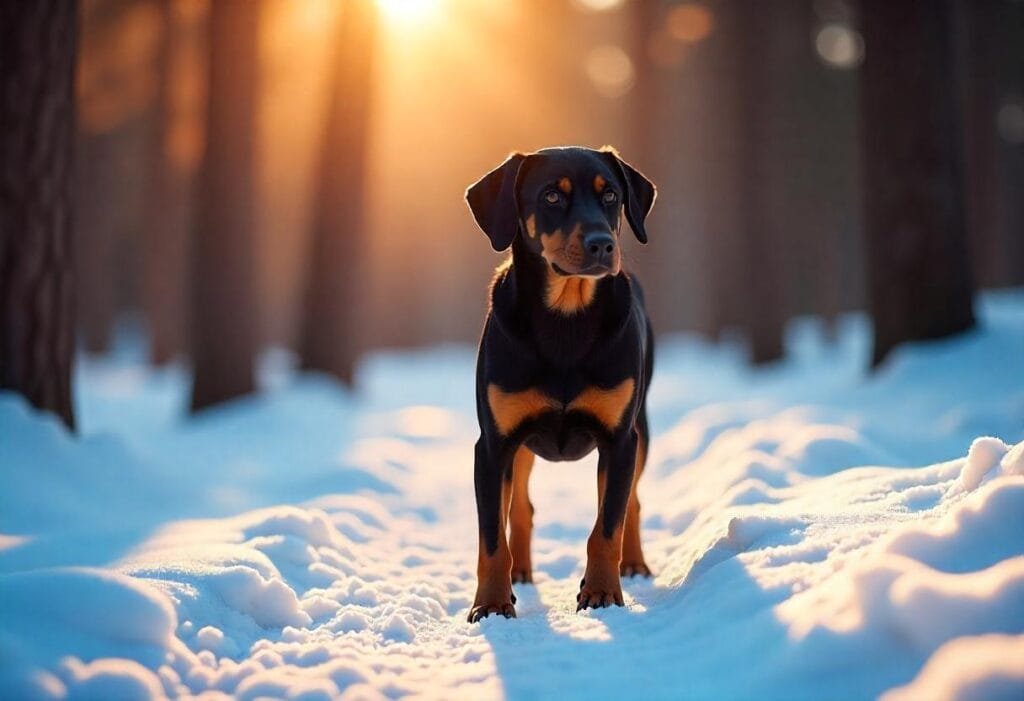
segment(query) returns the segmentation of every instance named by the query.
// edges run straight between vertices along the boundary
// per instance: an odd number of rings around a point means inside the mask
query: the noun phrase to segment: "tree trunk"
[[[252,0],[217,0],[210,6],[210,47],[206,145],[200,179],[193,250],[194,294],[192,307],[194,380],[191,406],[193,411],[248,393],[254,389],[254,357],[256,346],[254,215],[255,163],[259,19],[262,3]]]
[[[365,266],[368,242],[366,231],[366,148],[369,120],[376,18],[372,0],[348,0],[339,10],[330,98],[317,181],[318,190],[314,204],[309,284],[299,347],[302,368],[327,372],[347,383],[352,381],[354,366],[361,347],[356,331],[355,314],[361,286],[359,277]]]
[[[862,73],[862,101],[866,246],[869,306],[875,334],[872,366],[877,366],[895,346],[906,341],[941,338],[973,327],[972,287],[966,243],[962,141],[952,53],[951,0],[863,0],[864,63]]]
[[[958,0],[957,8],[964,35],[961,39],[965,112],[964,122],[966,153],[965,170],[968,234],[973,266],[973,277],[979,288],[998,286],[1000,261],[1004,254],[1001,249],[998,230],[999,200],[999,140],[997,129],[1000,28],[998,24],[998,3]]]
[[[0,388],[18,390],[36,407],[56,412],[71,429],[74,425],[71,391],[71,373],[74,349],[73,279],[71,197],[74,114],[73,90],[77,16],[77,4],[63,0],[38,0],[34,2],[9,2],[0,4],[0,224]]]
[[[84,350],[92,355],[110,352],[113,339],[117,304],[116,263],[121,218],[114,205],[122,202],[117,193],[124,182],[120,176],[123,169],[118,158],[125,150],[122,145],[125,136],[122,128],[98,133],[79,132],[76,136],[74,178],[74,221],[76,246],[75,291],[77,325]],[[86,51],[88,47],[83,45],[80,50]]]
[[[783,264],[777,183],[773,182],[771,148],[773,144],[773,100],[778,72],[772,62],[780,61],[778,26],[773,26],[772,15],[777,10],[762,3],[738,3],[737,40],[739,57],[737,139],[739,144],[737,169],[740,215],[741,265],[742,274],[739,282],[743,290],[742,322],[750,340],[751,362],[761,364],[777,360],[783,356],[783,330],[785,319],[783,287]]]
[[[142,303],[149,329],[150,360],[159,366],[170,361],[184,350],[186,254],[187,244],[187,201],[188,178],[182,165],[171,157],[171,142],[175,116],[173,95],[175,75],[171,66],[179,31],[175,25],[173,0],[159,0],[162,23],[162,35],[156,59],[157,89],[153,113],[153,124],[149,157],[150,174],[145,195],[143,249]]]

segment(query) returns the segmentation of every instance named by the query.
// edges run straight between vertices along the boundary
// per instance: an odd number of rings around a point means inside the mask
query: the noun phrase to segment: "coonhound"
[[[472,623],[492,613],[515,617],[513,583],[532,581],[531,547],[533,508],[528,497],[528,482],[535,455],[550,461],[577,460],[598,448],[598,515],[587,545],[587,565],[577,598],[577,610],[623,604],[620,576],[651,575],[642,553],[636,484],[644,465],[649,438],[645,402],[653,365],[653,336],[637,279],[622,269],[620,234],[624,217],[640,243],[646,243],[645,220],[657,196],[654,185],[610,148],[560,147],[513,155],[470,187],[465,195],[473,216],[497,252],[511,248],[511,257],[498,269],[490,289],[490,303],[477,358],[476,393],[480,437],[475,447],[475,486],[479,532],[478,587],[468,618]]]

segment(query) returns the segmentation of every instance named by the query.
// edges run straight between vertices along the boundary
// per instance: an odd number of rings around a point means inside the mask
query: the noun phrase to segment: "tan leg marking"
[[[583,581],[577,598],[578,610],[624,604],[619,573],[619,564],[622,558],[623,530],[620,526],[613,533],[611,538],[605,538],[603,534],[603,524],[606,481],[606,473],[602,470],[598,474],[598,489],[599,505],[597,518],[587,544],[587,565]]]
[[[508,512],[511,495],[510,485],[503,482],[502,497],[502,507],[500,513],[498,547],[493,555],[488,555],[484,540],[480,537],[479,544],[477,573],[478,583],[473,605],[469,611],[468,621],[473,623],[493,613],[500,614],[507,618],[516,617],[511,586],[511,577],[512,557],[505,534],[506,528],[506,516]]]
[[[583,582],[577,598],[577,610],[588,608],[597,608],[615,605],[624,605],[619,572],[619,566],[622,556],[622,547],[623,531],[621,527],[614,531],[611,538],[605,538],[602,532],[603,513],[599,513],[598,518],[587,544],[587,564]]]
[[[533,510],[529,500],[528,484],[534,461],[534,454],[525,447],[520,447],[514,456],[510,519],[510,546],[512,561],[512,582],[532,582],[532,570],[531,549]]]

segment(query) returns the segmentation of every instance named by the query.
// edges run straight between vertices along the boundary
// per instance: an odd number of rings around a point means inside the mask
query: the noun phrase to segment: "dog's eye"
[[[553,190],[549,190],[545,192],[543,197],[545,202],[549,204],[554,205],[560,203],[562,199],[562,194],[557,191]]]
[[[602,196],[602,200],[604,204],[613,204],[617,201],[618,197],[616,192],[612,190],[605,190]]]

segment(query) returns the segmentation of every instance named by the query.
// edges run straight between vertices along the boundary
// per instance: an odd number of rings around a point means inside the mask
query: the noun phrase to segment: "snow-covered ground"
[[[958,340],[901,349],[876,376],[865,378],[866,324],[859,316],[843,320],[836,344],[826,344],[813,320],[793,324],[788,362],[755,373],[744,366],[736,346],[713,347],[687,337],[662,341],[650,403],[654,435],[648,470],[641,484],[647,558],[657,577],[625,583],[627,607],[576,613],[575,597],[595,508],[595,463],[538,465],[531,486],[536,507],[535,586],[517,585],[519,618],[464,622],[475,588],[476,536],[472,482],[473,350],[463,347],[374,355],[363,364],[356,396],[317,376],[290,376],[286,355],[268,354],[262,394],[192,420],[183,419],[184,370],[147,371],[130,345],[112,358],[83,361],[77,381],[82,438],[70,437],[53,419],[33,412],[15,395],[0,394],[0,698],[140,698],[177,697],[375,698],[413,695],[441,698],[747,698],[1024,699],[1024,292],[989,295],[981,303],[982,329]]]

